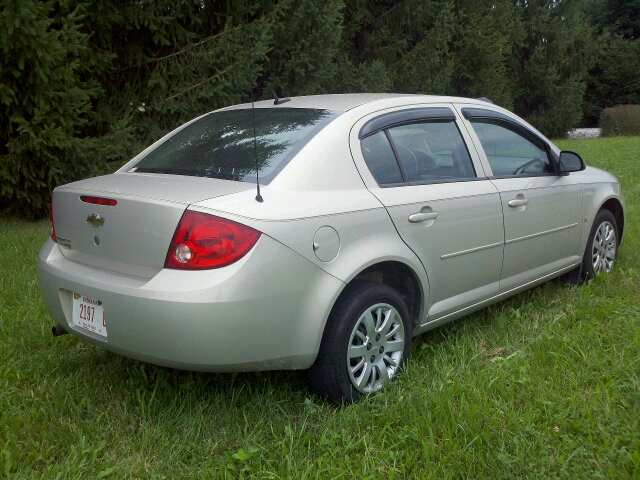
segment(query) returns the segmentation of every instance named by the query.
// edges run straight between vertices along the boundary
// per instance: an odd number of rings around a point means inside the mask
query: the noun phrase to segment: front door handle
[[[511,207],[518,207],[527,205],[529,203],[529,199],[525,198],[517,198],[509,201],[508,204]]]
[[[409,215],[408,220],[411,223],[417,223],[429,220],[435,220],[439,216],[438,212],[433,211],[431,212],[420,212]]]

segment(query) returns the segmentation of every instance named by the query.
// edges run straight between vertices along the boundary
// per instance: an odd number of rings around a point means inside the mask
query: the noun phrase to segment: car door
[[[400,236],[422,261],[429,279],[429,303],[427,307],[430,322],[495,295],[498,291],[502,263],[504,234],[500,197],[496,188],[485,176],[477,157],[472,159],[452,106],[407,109],[367,118],[355,126],[359,129],[358,137],[352,143],[352,151],[367,186],[386,208]]]
[[[559,175],[553,153],[548,143],[523,123],[503,113],[489,109],[473,107],[461,108],[471,134],[475,136],[479,152],[487,170],[491,170],[490,179],[500,193],[504,219],[505,238],[504,257],[499,290],[506,291],[541,278],[580,261],[578,249],[582,230],[582,199],[581,186],[574,176]]]

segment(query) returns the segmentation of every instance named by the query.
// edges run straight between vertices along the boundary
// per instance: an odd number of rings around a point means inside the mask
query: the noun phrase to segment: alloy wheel
[[[609,272],[612,270],[616,255],[617,242],[615,230],[614,226],[609,221],[604,221],[599,226],[594,236],[592,247],[592,261],[593,271],[596,275],[601,272]]]
[[[404,324],[398,311],[393,306],[386,303],[378,303],[368,308],[360,317],[356,323],[350,337],[347,349],[347,368],[352,385],[361,393],[369,393],[380,389],[393,378],[401,363],[405,342]]]

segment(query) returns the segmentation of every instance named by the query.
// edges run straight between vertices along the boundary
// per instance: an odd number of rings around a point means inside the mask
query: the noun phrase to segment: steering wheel
[[[520,166],[514,170],[513,175],[518,175],[524,172],[529,167],[537,163],[541,164],[543,168],[543,172],[547,165],[544,161],[538,158],[535,158],[531,160]]]

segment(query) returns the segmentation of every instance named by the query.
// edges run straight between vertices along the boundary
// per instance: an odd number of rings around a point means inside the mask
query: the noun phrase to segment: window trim
[[[554,173],[545,172],[541,173],[533,172],[526,175],[493,175],[486,177],[490,180],[508,179],[515,178],[520,178],[539,177],[558,176]]]
[[[423,107],[421,108],[413,108],[396,111],[380,115],[366,122],[361,128],[358,135],[358,139],[361,140],[382,130],[405,124],[422,123],[432,121],[456,121],[456,115],[450,107],[431,107],[427,108]]]
[[[404,184],[408,183],[407,181],[407,177],[402,164],[400,161],[399,155],[397,151],[395,143],[391,136],[389,132],[389,128],[386,128],[381,131],[383,131],[390,145],[397,164],[399,168],[401,175]]]
[[[470,121],[473,119],[485,119],[502,120],[516,125],[529,131],[529,129],[521,122],[503,113],[483,108],[463,107],[461,110],[464,117]],[[546,143],[542,139],[538,138],[541,142]],[[532,135],[538,136],[531,132]]]
[[[462,182],[484,181],[493,179],[490,177],[483,176],[481,177],[477,176],[475,177],[447,178],[436,180],[429,180],[421,182],[413,182],[397,183],[381,184],[377,185],[381,188],[408,187],[409,186],[419,186],[437,184],[455,183]]]

